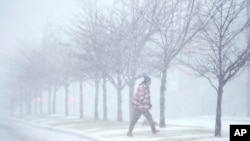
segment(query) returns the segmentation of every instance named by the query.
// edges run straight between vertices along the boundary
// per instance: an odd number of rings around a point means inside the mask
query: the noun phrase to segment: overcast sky
[[[70,22],[73,16],[76,12],[79,7],[79,0],[0,0],[0,60],[0,73],[6,71],[6,64],[14,57],[16,48],[20,46],[20,42],[29,43],[27,44],[37,43],[41,40],[46,27],[46,25],[53,26],[62,25]]]
[[[72,24],[73,20],[79,12],[79,9],[83,7],[81,1],[85,0],[0,0],[0,51],[1,49],[0,56],[0,73],[4,71],[4,67],[6,63],[10,58],[14,56],[16,48],[20,45],[20,41],[28,44],[37,43],[41,40],[46,29],[49,28],[53,29],[54,27],[67,25]],[[110,5],[114,0],[97,0],[103,5]]]

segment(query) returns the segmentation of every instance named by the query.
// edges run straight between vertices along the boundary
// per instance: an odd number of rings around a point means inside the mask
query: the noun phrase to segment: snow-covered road
[[[26,139],[22,136],[17,134],[16,131],[15,131],[8,127],[1,125],[0,126],[0,140],[13,141],[23,141],[27,140],[28,141],[28,139]]]
[[[75,134],[64,133],[52,130],[50,130],[42,128],[33,127],[29,125],[25,125],[21,123],[0,123],[0,140],[3,141],[92,141],[82,137],[74,135]]]

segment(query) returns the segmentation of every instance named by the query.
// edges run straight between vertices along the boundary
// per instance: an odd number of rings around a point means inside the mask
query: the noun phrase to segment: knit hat
[[[146,75],[144,75],[143,78],[144,78],[144,82],[152,81],[151,80],[151,78]]]

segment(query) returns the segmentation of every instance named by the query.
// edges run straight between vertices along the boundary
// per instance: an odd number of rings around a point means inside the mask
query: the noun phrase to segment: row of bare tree
[[[39,49],[34,49],[29,52],[20,49],[20,55],[16,61],[12,66],[12,76],[8,84],[10,90],[13,109],[22,105],[26,108],[26,113],[31,113],[31,100],[45,92],[49,94],[49,103],[48,114],[55,113],[56,93],[60,87],[65,89],[65,115],[68,116],[69,86],[74,82],[79,82],[80,104],[79,110],[81,119],[83,116],[83,82],[89,81],[95,83],[95,119],[99,118],[98,108],[99,86],[103,91],[103,119],[107,121],[107,93],[108,95],[107,83],[111,83],[117,89],[117,120],[122,122],[122,91],[127,85],[129,89],[129,104],[132,99],[136,80],[145,74],[153,76],[160,79],[161,83],[160,90],[160,127],[165,127],[165,106],[166,86],[168,70],[177,65],[181,65],[184,69],[188,69],[197,76],[206,78],[216,91],[218,97],[217,102],[215,132],[215,136],[221,136],[221,110],[223,91],[224,86],[231,80],[239,75],[249,59],[249,45],[244,33],[250,25],[246,15],[247,0],[151,0],[147,1],[141,0],[116,0],[113,5],[107,8],[103,7],[96,1],[83,1],[84,5],[81,12],[78,17],[78,22],[74,24],[74,27],[69,29],[62,28],[66,34],[61,35],[58,32],[53,34],[45,34]],[[40,111],[44,110],[40,107]]]

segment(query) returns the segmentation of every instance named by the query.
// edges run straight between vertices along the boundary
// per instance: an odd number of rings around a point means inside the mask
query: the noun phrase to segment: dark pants
[[[141,116],[141,115],[145,115],[144,116],[147,120],[148,121],[151,128],[152,132],[155,131],[155,126],[151,115],[149,111],[143,111],[136,109],[134,109],[132,117],[130,124],[129,130],[128,133],[132,133],[133,131],[133,129],[138,120]]]

